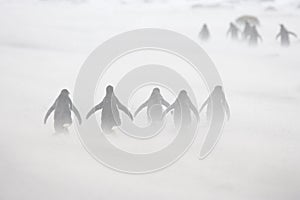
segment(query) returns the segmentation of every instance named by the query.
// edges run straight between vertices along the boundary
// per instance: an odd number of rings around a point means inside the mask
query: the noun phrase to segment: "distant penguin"
[[[209,40],[210,36],[210,33],[206,24],[205,23],[202,27],[202,28],[199,34],[199,38],[203,41],[205,41]]]
[[[251,26],[249,22],[246,21],[245,24],[244,29],[242,33],[242,38],[243,40],[247,40],[250,35],[251,30]]]
[[[239,31],[240,31],[235,24],[231,22],[229,26],[229,28],[226,35],[231,37],[232,40],[237,40],[238,38]]]
[[[281,46],[288,47],[290,44],[290,37],[288,36],[293,35],[294,37],[298,37],[297,36],[296,34],[292,32],[287,30],[283,24],[280,24],[280,32],[276,35],[276,39],[278,39],[280,37],[281,42]]]
[[[249,45],[251,46],[255,46],[258,44],[258,40],[259,38],[262,42],[262,38],[260,34],[259,34],[255,25],[254,24],[251,28],[249,36]]]

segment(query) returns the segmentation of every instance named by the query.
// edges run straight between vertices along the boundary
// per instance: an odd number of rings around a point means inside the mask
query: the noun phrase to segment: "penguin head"
[[[160,93],[160,89],[156,87],[156,88],[153,89],[153,93],[155,94],[159,94]]]
[[[70,94],[68,90],[66,89],[62,89],[61,91],[61,95],[66,95],[66,96]]]
[[[213,91],[213,93],[219,93],[223,92],[223,89],[221,85],[217,85],[217,87],[216,85]]]
[[[106,93],[108,94],[112,94],[113,92],[113,86],[109,85],[106,87]]]
[[[180,100],[183,100],[187,98],[187,91],[185,90],[181,90],[178,96],[179,101]]]

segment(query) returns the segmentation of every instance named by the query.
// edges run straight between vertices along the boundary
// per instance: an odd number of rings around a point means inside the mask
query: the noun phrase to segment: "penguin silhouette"
[[[205,102],[204,102],[199,111],[200,114],[202,110],[203,110],[206,105],[207,107],[207,119],[210,120],[212,116],[212,112],[213,113],[220,116],[224,115],[226,113],[228,120],[230,117],[230,110],[223,91],[222,86],[216,86]]]
[[[205,23],[202,27],[202,28],[199,34],[199,38],[203,41],[205,41],[209,40],[210,36],[210,31],[209,33],[208,27]]]
[[[249,45],[252,46],[256,46],[258,43],[258,39],[260,39],[262,43],[263,40],[260,34],[259,34],[255,25],[254,24],[251,28],[251,30],[249,36]]]
[[[171,106],[170,105],[163,97],[160,92],[160,89],[158,88],[154,88],[150,96],[147,101],[146,101],[142,104],[139,106],[134,115],[135,117],[143,108],[147,107],[147,114],[148,122],[152,121],[153,122],[159,122],[162,120],[163,106],[167,107]]]
[[[247,40],[250,35],[251,30],[251,26],[249,22],[246,21],[245,24],[242,34],[242,38],[243,40]]]
[[[94,113],[99,110],[102,110],[101,119],[101,126],[102,130],[106,133],[110,133],[113,132],[113,127],[121,125],[121,121],[119,111],[120,110],[127,114],[132,121],[133,117],[128,108],[123,105],[114,94],[113,87],[109,85],[109,86],[106,87],[106,94],[103,100],[97,105],[90,110],[87,115],[86,118],[87,119]]]
[[[226,35],[231,37],[232,40],[236,40],[238,39],[239,31],[238,27],[233,23],[231,22],[229,26],[229,28]]]
[[[75,106],[73,104],[69,96],[69,92],[67,89],[63,89],[60,94],[55,101],[46,114],[45,118],[44,119],[44,124],[46,124],[48,118],[53,111],[54,111],[54,126],[55,130],[57,133],[62,132],[67,132],[69,127],[72,123],[71,111],[73,111],[77,118],[80,124],[81,124],[81,117],[79,112]]]
[[[166,117],[165,116],[169,111],[174,110],[174,121],[175,127],[179,128],[181,124],[184,127],[189,127],[192,121],[191,111],[193,112],[198,122],[199,118],[199,114],[196,107],[195,107],[187,94],[188,93],[184,90],[181,90],[177,98],[174,103],[167,108],[163,113],[162,117]]]
[[[295,36],[293,37],[297,37],[297,35],[296,34],[292,32],[287,30],[283,24],[280,24],[280,32],[276,35],[276,39],[278,39],[280,37],[281,42],[281,46],[288,47],[290,44],[290,35]]]

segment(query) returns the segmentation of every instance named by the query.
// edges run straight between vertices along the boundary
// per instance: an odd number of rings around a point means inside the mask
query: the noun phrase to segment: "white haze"
[[[0,172],[0,199],[7,200],[49,200],[60,199],[64,200],[87,199],[93,200],[108,199],[114,200],[121,199],[136,200],[140,199],[191,200],[218,200],[222,199],[235,200],[300,200],[299,188],[300,184],[300,127],[299,123],[300,103],[300,40],[292,38],[291,48],[281,48],[274,37],[279,30],[279,23],[284,23],[288,29],[300,34],[300,16],[299,1],[220,1],[170,1],[164,0],[147,3],[135,0],[122,1],[46,0],[41,1],[33,0],[0,0],[0,89],[1,93]],[[73,128],[68,135],[53,136],[53,118],[49,119],[47,125],[43,125],[43,116],[62,88],[68,88],[72,91],[81,65],[93,49],[112,36],[129,30],[146,27],[163,28],[173,30],[186,35],[201,44],[215,63],[223,79],[227,99],[232,111],[232,118],[226,125],[221,139],[213,153],[205,161],[197,159],[203,137],[202,133],[185,156],[172,166],[160,172],[144,175],[131,175],[115,172],[99,164],[82,147]],[[229,22],[243,14],[256,15],[262,21],[259,30],[265,41],[256,48],[249,48],[245,43],[229,41],[225,36]],[[211,42],[203,44],[198,40],[197,35],[203,23],[207,23],[212,34]],[[203,99],[198,99],[198,108],[203,102],[208,91],[200,91],[203,95]],[[201,114],[201,126],[207,125]],[[196,4],[204,5],[197,8],[190,8]],[[266,11],[270,5],[273,9]]]

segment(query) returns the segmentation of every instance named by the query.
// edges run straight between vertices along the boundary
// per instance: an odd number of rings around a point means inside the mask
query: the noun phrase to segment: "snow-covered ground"
[[[290,30],[300,34],[300,16],[299,1],[210,1],[157,1],[100,1],[18,0],[1,0],[0,5],[0,88],[1,93],[0,174],[0,200],[65,199],[160,199],[218,200],[222,199],[239,200],[300,200],[300,134],[299,116],[300,106],[300,46],[299,39],[292,39],[292,46],[288,48],[281,48],[275,38],[280,23],[284,23]],[[144,175],[131,175],[119,173],[102,166],[89,155],[81,145],[74,130],[68,135],[53,135],[52,117],[45,127],[42,122],[45,113],[62,88],[73,89],[79,69],[91,51],[104,41],[117,34],[134,29],[146,27],[161,28],[173,30],[186,35],[201,44],[215,63],[222,77],[227,97],[232,113],[232,119],[226,124],[222,137],[213,153],[204,160],[197,160],[201,142],[199,137],[185,156],[172,166],[160,172]],[[229,22],[243,14],[254,14],[262,21],[259,30],[265,41],[256,48],[249,48],[245,43],[229,41],[225,36]],[[197,35],[203,23],[207,23],[212,33],[212,38],[208,43],[202,44],[197,40]],[[264,9],[271,6],[275,8],[271,11]],[[198,106],[205,100],[198,99]],[[207,6],[191,6],[200,3]]]

